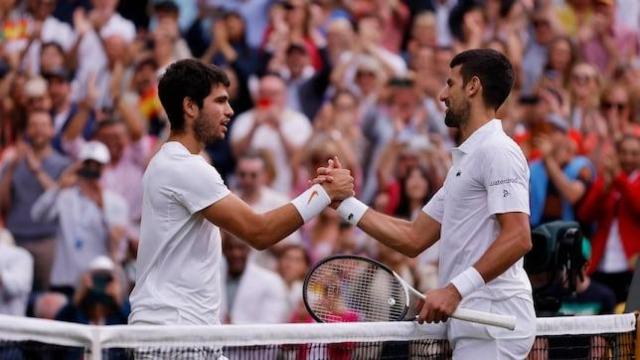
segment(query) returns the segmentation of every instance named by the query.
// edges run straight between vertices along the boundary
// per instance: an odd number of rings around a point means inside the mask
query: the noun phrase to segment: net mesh
[[[422,325],[412,322],[256,325],[199,327],[195,326],[87,326],[40,320],[0,316],[0,359],[222,359],[221,355],[230,359],[264,359],[283,360],[330,359],[334,360],[361,359],[451,359],[452,350],[445,336],[445,327],[436,325]],[[559,359],[636,359],[636,318],[634,314],[625,315],[553,318],[539,318],[537,325],[538,334],[528,359],[534,360]]]
[[[336,322],[362,321],[370,322],[401,320],[407,311],[407,295],[401,283],[388,271],[374,263],[360,258],[344,257],[337,257],[324,262],[314,269],[306,280],[304,293],[311,312],[320,320],[324,322]]]

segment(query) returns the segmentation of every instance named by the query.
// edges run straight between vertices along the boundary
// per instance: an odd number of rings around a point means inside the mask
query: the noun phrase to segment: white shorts
[[[474,359],[521,360],[526,358],[535,340],[536,328],[536,318],[532,300],[520,298],[514,298],[498,301],[477,298],[464,301],[459,306],[471,309],[499,314],[516,316],[516,327],[513,331],[497,327],[482,325],[454,319],[450,319],[448,323],[448,337],[453,349],[453,360],[459,360]]]

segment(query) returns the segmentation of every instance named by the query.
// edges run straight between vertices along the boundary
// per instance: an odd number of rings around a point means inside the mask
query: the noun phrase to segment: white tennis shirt
[[[452,149],[453,164],[447,175],[444,185],[424,207],[423,211],[441,224],[441,231],[439,261],[439,285],[443,286],[456,276],[477,262],[499,235],[500,227],[495,214],[518,212],[529,214],[529,170],[527,162],[519,146],[503,131],[501,120],[493,119],[477,130],[457,148]],[[470,294],[468,298],[477,297],[499,300],[515,297],[531,299],[531,285],[523,266],[523,259],[520,259],[502,274],[482,288]]]
[[[219,228],[204,218],[199,211],[218,201],[230,193],[218,172],[200,156],[191,154],[180,142],[167,142],[152,159],[143,177],[143,198],[140,240],[137,259],[136,284],[130,298],[132,310],[129,323],[180,324],[202,325],[219,323],[220,294],[221,244]]]

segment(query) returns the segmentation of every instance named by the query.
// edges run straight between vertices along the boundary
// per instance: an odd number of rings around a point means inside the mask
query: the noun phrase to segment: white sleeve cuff
[[[355,226],[356,226],[363,216],[369,207],[354,197],[350,197],[342,201],[342,202],[336,210],[343,220],[344,220]]]
[[[331,204],[331,199],[325,189],[320,184],[315,184],[293,200],[291,202],[296,208],[305,223],[322,212],[327,206]]]
[[[476,290],[484,286],[485,284],[484,280],[479,272],[472,266],[451,280],[451,284],[455,286],[462,298],[464,298],[471,293]]]

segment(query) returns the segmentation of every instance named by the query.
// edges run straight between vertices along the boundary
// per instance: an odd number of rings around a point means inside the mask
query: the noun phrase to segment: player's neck
[[[494,110],[484,108],[480,109],[472,110],[471,111],[469,119],[465,124],[460,126],[461,138],[461,144],[472,135],[477,130],[488,122],[494,119],[496,114]]]
[[[180,143],[192,154],[200,154],[204,147],[204,145],[195,138],[192,133],[182,132],[178,133],[172,132],[171,133],[167,141],[175,141]]]

